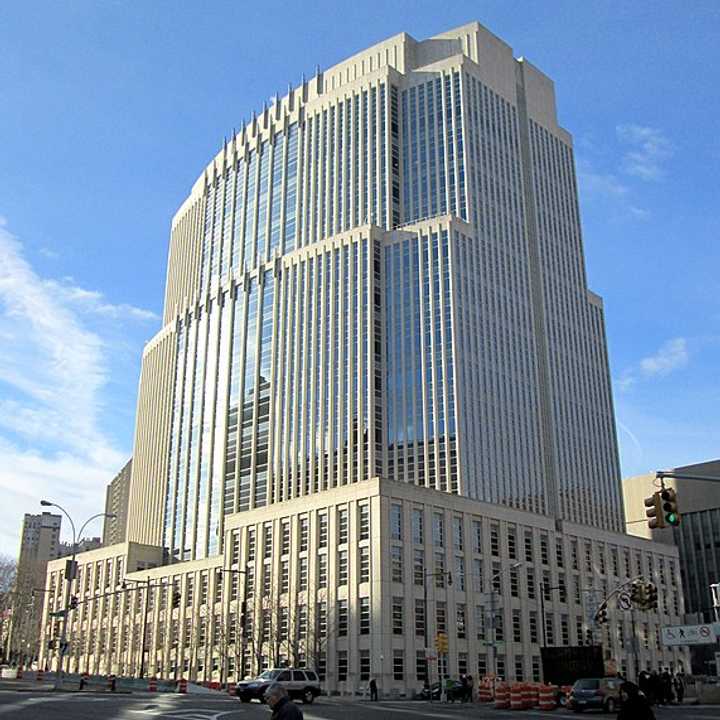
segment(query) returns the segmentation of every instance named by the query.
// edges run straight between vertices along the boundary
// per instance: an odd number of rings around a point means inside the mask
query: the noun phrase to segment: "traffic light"
[[[633,605],[639,607],[644,604],[646,595],[646,588],[643,582],[639,580],[632,580],[630,592],[630,599]]]
[[[662,505],[661,492],[657,491],[652,496],[645,498],[644,503],[647,509],[646,511],[646,515],[648,519],[648,528],[651,529],[665,528],[665,516],[663,512]]]
[[[678,511],[677,496],[676,490],[672,488],[666,488],[661,491],[662,516],[665,524],[676,528],[680,523],[680,515]]]
[[[607,623],[609,619],[608,614],[607,602],[603,602],[599,607],[595,615],[595,622],[598,624],[603,624]]]
[[[442,632],[438,632],[436,636],[436,649],[439,654],[446,654],[449,648],[448,641],[448,637],[446,633]]]
[[[645,597],[644,608],[648,610],[658,609],[658,587],[652,582],[647,582],[645,585]]]

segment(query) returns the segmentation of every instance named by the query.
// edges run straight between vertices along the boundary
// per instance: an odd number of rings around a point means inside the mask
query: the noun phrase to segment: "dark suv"
[[[281,685],[292,699],[300,699],[305,703],[312,703],[317,696],[321,694],[321,688],[319,679],[315,671],[304,668],[300,669],[288,668],[269,669],[262,673],[254,680],[238,682],[236,686],[237,697],[243,702],[250,702],[253,698],[265,703],[265,693],[271,685]]]
[[[620,704],[619,690],[622,680],[615,678],[584,678],[576,681],[572,688],[568,702],[568,707],[575,712],[581,712],[586,709],[600,709],[605,712],[612,713],[618,711]]]

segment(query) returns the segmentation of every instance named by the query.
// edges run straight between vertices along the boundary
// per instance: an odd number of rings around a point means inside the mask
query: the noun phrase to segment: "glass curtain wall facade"
[[[291,90],[233,137],[210,164],[175,218],[171,240],[164,332],[174,334],[175,361],[168,384],[170,422],[154,447],[156,474],[134,480],[136,496],[160,482],[163,501],[161,537],[136,537],[165,544],[174,559],[193,559],[218,552],[225,515],[379,476],[617,530],[621,527],[618,466],[601,302],[586,286],[571,138],[557,123],[551,82],[478,24],[472,24],[420,43],[401,33]]]

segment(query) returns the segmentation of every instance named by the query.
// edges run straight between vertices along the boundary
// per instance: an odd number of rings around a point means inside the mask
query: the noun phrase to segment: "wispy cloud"
[[[87,291],[65,279],[60,281],[41,277],[26,259],[21,242],[9,232],[4,221],[0,221],[0,458],[0,487],[3,493],[3,502],[0,508],[0,551],[15,552],[22,513],[37,511],[39,499],[46,494],[64,504],[68,503],[79,516],[87,516],[100,509],[103,486],[126,460],[126,454],[102,428],[108,400],[106,389],[110,376],[110,359],[117,348],[109,345],[107,339],[116,329],[118,317],[144,322],[155,318],[154,313],[127,305],[113,305],[97,291]]]
[[[647,376],[666,375],[676,369],[686,365],[689,357],[686,340],[683,338],[675,338],[666,342],[655,354],[642,359],[640,362],[640,369]]]
[[[687,365],[690,356],[686,338],[678,337],[667,341],[653,354],[643,358],[632,366],[624,370],[614,383],[617,390],[625,392],[635,385],[639,380],[668,375],[672,372]]]
[[[629,146],[623,157],[621,165],[623,171],[629,175],[648,181],[658,181],[666,175],[664,164],[674,153],[674,146],[660,129],[632,124],[623,124],[616,127],[617,137],[623,145]]]

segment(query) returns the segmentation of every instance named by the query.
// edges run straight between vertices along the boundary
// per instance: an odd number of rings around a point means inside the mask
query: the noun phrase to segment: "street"
[[[209,695],[116,695],[68,693],[64,694],[0,691],[0,716],[7,716],[8,720],[143,720],[154,718],[172,720],[269,720],[270,712],[267,707],[256,703],[240,704],[236,699]],[[366,701],[322,698],[311,706],[300,706],[306,720],[403,720],[408,717],[450,720],[457,718],[493,718],[505,720],[516,717],[538,718],[569,717],[570,713],[563,710],[548,712],[534,710],[516,711],[503,711],[479,705],[444,705],[413,701],[392,701],[372,703]],[[657,720],[720,720],[720,707],[702,706],[656,707]]]

